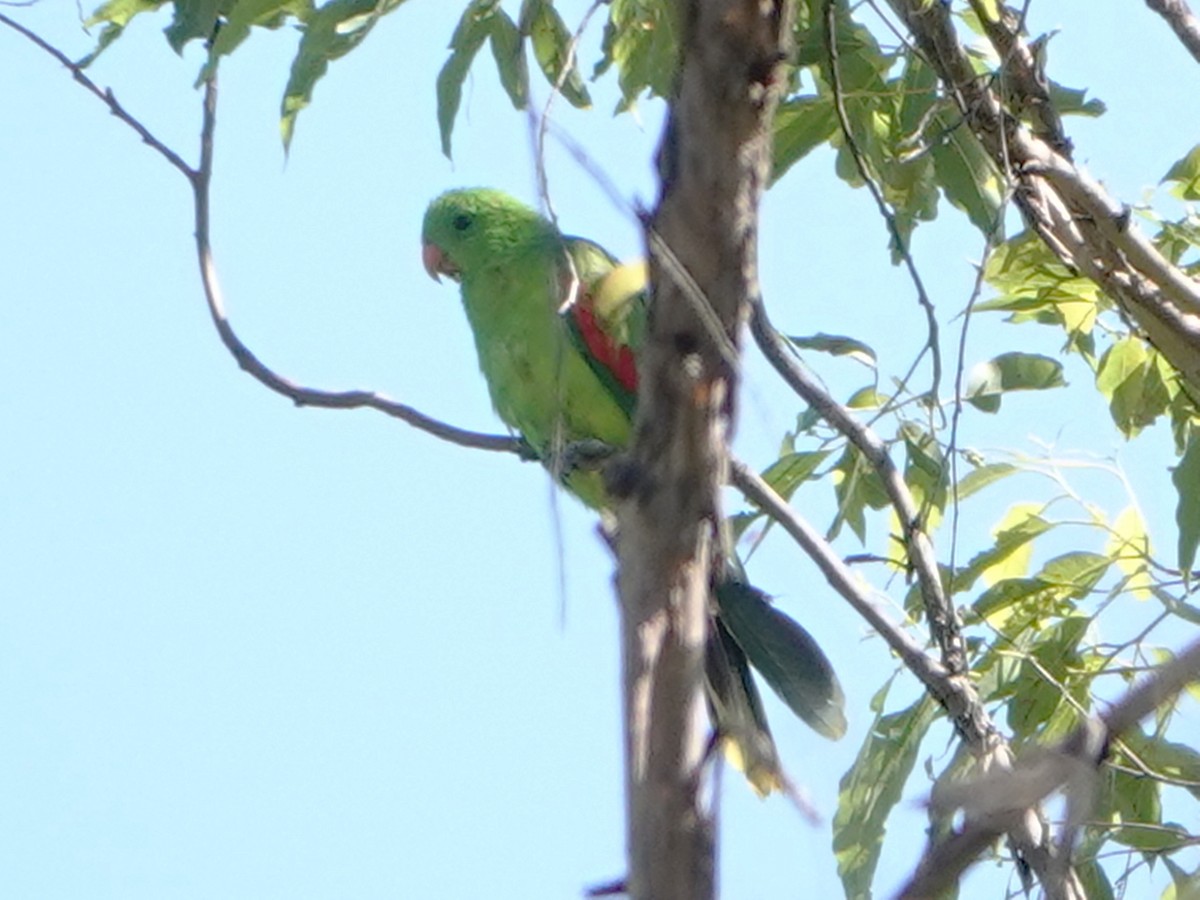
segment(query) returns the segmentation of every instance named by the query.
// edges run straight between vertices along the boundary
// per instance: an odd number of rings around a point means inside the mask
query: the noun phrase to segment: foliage
[[[1003,710],[1003,724],[1017,749],[1060,741],[1160,655],[1143,632],[1117,640],[1107,636],[1109,609],[1141,602],[1151,623],[1200,621],[1200,611],[1186,601],[1200,539],[1200,434],[1195,397],[1161,353],[1130,323],[1125,310],[1093,280],[1068,268],[1032,230],[1006,237],[1008,189],[994,162],[911,42],[903,42],[863,8],[836,2],[828,29],[823,0],[796,0],[794,65],[774,125],[772,179],[777,183],[818,147],[831,147],[837,174],[853,187],[874,186],[891,220],[894,259],[905,259],[914,230],[951,204],[991,248],[980,274],[986,295],[963,310],[968,321],[993,321],[997,312],[1026,332],[1040,325],[1061,334],[1061,352],[1054,357],[1014,348],[986,360],[962,360],[966,375],[960,399],[914,390],[908,377],[882,377],[877,350],[852,335],[790,336],[789,347],[817,371],[852,360],[867,376],[841,403],[872,420],[921,508],[921,523],[940,544],[946,589],[963,615],[973,679],[987,709]],[[1135,496],[1113,514],[1088,498],[1071,476],[1086,467],[1125,488],[1116,465],[1056,457],[967,451],[955,441],[960,417],[1009,413],[1018,392],[1052,392],[1066,385],[1068,371],[1089,374],[1120,433],[1130,440],[1160,421],[1170,426],[1180,458],[1170,477],[1177,497],[1178,542],[1171,560],[1153,548]],[[1171,820],[1163,810],[1184,807],[1193,823],[1200,792],[1200,752],[1168,739],[1175,709],[1168,705],[1149,731],[1126,734],[1113,750],[1081,846],[1082,876],[1095,897],[1112,896],[1116,858],[1166,864],[1182,897],[1195,889],[1195,879],[1173,854],[1197,840],[1193,827]],[[165,36],[175,50],[198,38],[209,47],[201,79],[257,29],[296,25],[301,36],[282,104],[281,127],[285,144],[330,62],[352,51],[401,0],[175,0]],[[436,81],[441,146],[449,156],[464,81],[487,43],[499,82],[517,110],[530,101],[530,56],[547,84],[577,108],[591,105],[571,26],[552,0],[524,0],[516,11],[499,0],[469,0],[449,43],[449,53]],[[900,567],[901,534],[879,471],[851,440],[806,408],[763,477],[784,499],[817,490],[831,493],[837,509],[825,535],[867,549],[886,579]],[[871,702],[876,721],[843,782],[832,842],[849,897],[868,897],[888,818],[919,759],[922,741],[942,713],[928,696],[889,712],[886,685]],[[643,98],[671,95],[679,37],[668,0],[610,0],[593,78],[616,76],[622,113]],[[1173,219],[1142,210],[1154,244],[1187,273],[1199,268],[1200,225],[1191,211]],[[1000,15],[996,3],[954,4],[980,79],[1001,78],[1000,55],[985,35]],[[113,44],[134,17],[167,6],[167,0],[108,0],[88,20],[103,27],[89,62]],[[1010,496],[989,535],[971,545],[950,530],[959,516],[977,515],[1002,484]],[[1182,200],[1200,199],[1200,146],[1173,165],[1162,180]],[[1100,115],[1104,105],[1050,80],[1048,94],[1059,115]],[[763,514],[749,510],[734,517],[738,536],[748,536]],[[931,778],[961,778],[971,765],[957,756]],[[921,606],[914,586],[906,608],[915,621]]]

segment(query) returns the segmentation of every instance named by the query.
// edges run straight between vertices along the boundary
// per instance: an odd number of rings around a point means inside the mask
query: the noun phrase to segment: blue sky
[[[610,562],[585,511],[555,492],[537,467],[447,445],[374,413],[296,409],[241,373],[213,334],[196,276],[188,185],[52,61],[14,34],[0,29],[0,386],[0,716],[0,893],[21,898],[569,897],[623,873],[617,656]],[[426,201],[444,187],[485,183],[534,197],[527,123],[497,90],[487,54],[465,90],[452,164],[439,151],[432,85],[461,4],[415,0],[388,18],[320,83],[285,161],[276,121],[295,34],[260,34],[223,64],[212,235],[232,320],[243,340],[275,370],[312,387],[376,389],[464,427],[497,430],[454,289],[428,280],[420,265],[418,230]],[[784,332],[851,332],[876,346],[885,372],[903,371],[914,350],[916,309],[909,283],[887,262],[885,232],[866,194],[841,185],[823,151],[796,167],[765,203],[762,258],[766,298]],[[1138,4],[1033,4],[1035,26],[1064,28],[1051,45],[1052,72],[1108,102],[1107,117],[1069,123],[1083,160],[1126,201],[1136,201],[1196,139],[1177,124],[1200,121],[1200,103],[1193,64],[1160,21]],[[773,537],[754,560],[752,575],[815,634],[844,677],[852,726],[845,741],[829,744],[771,707],[785,761],[828,821],[841,777],[870,723],[866,703],[894,664],[792,545]],[[1075,361],[1067,373],[1082,389],[1050,398],[1014,398],[1015,419],[970,418],[965,443],[1037,451],[1034,439],[1120,458],[1131,474],[1160,552],[1174,546],[1168,439],[1158,430],[1123,448]],[[761,803],[731,774],[722,793],[724,896],[734,900],[838,895],[827,827],[810,827],[782,800]],[[103,57],[91,73],[169,145],[194,162],[199,118],[196,48],[177,58],[160,35],[163,19],[145,19]],[[579,114],[558,103],[554,115],[630,198],[653,199],[652,157],[662,109],[612,119],[613,83],[595,86],[598,111]],[[548,169],[561,222],[627,257],[640,252],[637,229],[566,153],[552,147]],[[982,242],[947,208],[914,248],[945,322],[966,303]],[[765,466],[798,409],[756,358],[749,358],[738,447],[744,457]],[[71,4],[50,2],[9,12],[76,57],[91,47]],[[1016,347],[1053,352],[1059,338],[995,320],[974,325],[969,359]],[[905,875],[922,843],[922,815],[911,807],[887,846],[879,882],[885,891]],[[984,536],[1006,506],[1000,497],[964,525],[964,541]],[[864,383],[853,363],[820,361],[835,388]],[[830,521],[827,486],[805,500],[817,524]],[[1094,483],[1114,513],[1125,503],[1108,478]],[[923,754],[944,762],[945,744],[931,739]],[[586,5],[560,4],[570,22]],[[905,803],[922,796],[918,775]]]

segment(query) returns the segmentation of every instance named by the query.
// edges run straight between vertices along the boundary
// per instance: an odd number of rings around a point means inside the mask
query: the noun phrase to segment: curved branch
[[[224,306],[210,243],[210,186],[212,174],[217,92],[214,78],[205,81],[199,167],[193,168],[123,107],[110,89],[101,89],[80,66],[34,32],[1,13],[0,23],[16,31],[62,64],[84,88],[106,105],[112,114],[127,126],[187,179],[192,189],[196,223],[195,240],[202,284],[209,312],[220,339],[242,369],[266,387],[288,398],[297,405],[331,409],[371,408],[448,442],[473,449],[514,453],[526,461],[538,458],[523,440],[517,437],[476,432],[451,425],[377,393],[363,390],[327,391],[304,387],[280,375],[263,363],[239,338],[229,322]]]
[[[956,680],[947,668],[929,657],[915,638],[893,621],[886,611],[863,590],[861,582],[823,537],[791,508],[788,504],[762,477],[735,457],[731,460],[730,483],[786,531],[821,570],[827,581],[882,638],[910,671],[916,676],[936,699],[951,698],[963,686],[970,686],[965,680]],[[964,697],[953,705],[964,706],[979,700]],[[947,699],[945,706],[952,705]]]
[[[433,418],[411,407],[374,392],[355,390],[334,392],[303,387],[281,376],[262,362],[240,339],[228,320],[210,244],[210,185],[212,173],[217,94],[215,78],[205,82],[200,166],[188,177],[192,186],[195,212],[195,242],[202,284],[209,313],[221,341],[244,371],[268,388],[292,400],[295,405],[334,409],[371,408],[451,443],[475,449],[514,453],[528,460],[536,459],[536,453],[518,437],[488,434],[462,429]]]
[[[879,475],[900,522],[909,559],[915,571],[932,634],[941,650],[944,664],[949,671],[959,674],[966,671],[966,652],[957,615],[947,597],[932,546],[923,529],[918,506],[883,442],[869,427],[859,422],[820,385],[803,370],[787,352],[759,300],[751,305],[750,330],[758,345],[768,360],[789,386],[859,450]]]

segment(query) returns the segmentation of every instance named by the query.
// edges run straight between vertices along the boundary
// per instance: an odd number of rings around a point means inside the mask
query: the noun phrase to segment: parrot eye
[[[472,220],[470,216],[465,214],[459,214],[454,218],[452,223],[454,228],[460,232],[466,231],[472,223]]]

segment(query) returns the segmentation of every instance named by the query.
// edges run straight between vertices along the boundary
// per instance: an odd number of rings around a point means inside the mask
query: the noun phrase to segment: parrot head
[[[446,192],[432,201],[426,212],[422,229],[423,261],[426,270],[436,281],[443,275],[458,282],[510,257],[513,252],[530,246],[530,242],[553,234],[552,226],[534,210],[501,191],[489,189],[460,189]]]

